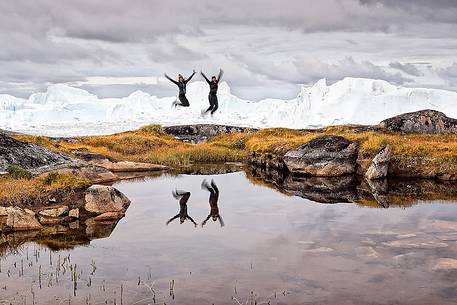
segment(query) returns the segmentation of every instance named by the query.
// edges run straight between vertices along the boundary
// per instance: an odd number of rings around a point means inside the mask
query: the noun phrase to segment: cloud
[[[453,64],[447,67],[443,68],[437,70],[437,74],[445,80],[449,87],[453,88],[457,91],[457,62],[454,62]]]
[[[414,65],[410,63],[403,64],[397,61],[398,62],[393,62],[389,64],[390,67],[401,71],[412,76],[423,76],[424,74]]]
[[[87,77],[157,77],[166,72],[172,75],[202,68],[210,74],[223,66],[226,71],[225,77],[234,92],[246,98],[260,99],[268,96],[289,98],[297,93],[297,83],[311,83],[322,77],[335,81],[346,76],[380,78],[399,84],[409,85],[434,84],[442,86],[449,64],[457,61],[455,50],[457,46],[457,2],[453,0],[406,0],[402,1],[386,0],[254,0],[250,1],[232,0],[223,1],[205,0],[184,1],[180,0],[112,0],[108,1],[78,0],[57,1],[53,0],[0,1],[0,39],[3,43],[0,49],[0,91],[25,95],[55,82],[79,82],[106,95],[127,95],[135,90],[135,84],[114,85],[88,84]],[[430,62],[431,68],[439,78],[430,76],[410,63],[416,61]],[[172,89],[151,86],[159,91],[156,95],[173,93]],[[139,82],[137,88],[145,88]]]

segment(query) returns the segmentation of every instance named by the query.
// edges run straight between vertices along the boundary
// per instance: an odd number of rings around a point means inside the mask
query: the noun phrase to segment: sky
[[[225,70],[224,78],[235,95],[252,100],[267,98],[293,98],[298,94],[300,85],[311,85],[323,77],[331,84],[345,77],[360,77],[386,80],[396,85],[447,89],[457,91],[457,0],[224,0],[160,0],[113,0],[105,1],[83,0],[1,0],[0,6],[0,92],[26,98],[33,92],[46,90],[47,86],[57,83],[63,83],[82,88],[103,97],[124,97],[138,89],[158,96],[174,96],[177,88],[163,77],[164,72],[175,78],[178,73],[188,76],[194,70],[202,70],[209,76],[218,73],[219,67]]]

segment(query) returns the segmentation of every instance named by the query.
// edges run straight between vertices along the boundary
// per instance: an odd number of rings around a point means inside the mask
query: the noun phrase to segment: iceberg
[[[202,110],[208,108],[208,84],[198,81],[188,84],[187,93],[191,106],[187,108],[175,107],[170,106],[176,97],[161,98],[139,91],[135,92],[124,98],[100,98],[84,90],[63,84],[51,85],[45,92],[32,94],[28,99],[17,98],[10,95],[0,95],[0,129],[46,136],[74,136],[108,134],[135,129],[146,124],[176,125],[191,124],[221,124],[260,128],[274,127],[299,128],[315,128],[332,125],[349,124],[377,124],[382,120],[402,113],[428,109],[440,111],[451,117],[457,117],[457,93],[440,89],[410,88],[393,85],[385,81],[359,78],[345,78],[329,86],[324,78],[311,86],[302,86],[296,98],[290,100],[268,99],[254,102],[239,98],[232,94],[226,81],[220,84],[218,93],[219,109],[214,115],[202,115]]]

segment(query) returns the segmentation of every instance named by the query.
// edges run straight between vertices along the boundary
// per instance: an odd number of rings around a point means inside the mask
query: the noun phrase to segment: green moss
[[[10,165],[7,167],[7,171],[10,177],[11,177],[18,180],[22,179],[26,179],[28,180],[32,179],[33,176],[31,172],[25,169],[18,165],[16,165],[12,164],[14,165]]]

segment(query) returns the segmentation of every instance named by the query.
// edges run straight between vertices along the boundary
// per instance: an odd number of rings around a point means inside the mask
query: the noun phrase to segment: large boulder
[[[334,177],[356,173],[356,161],[358,153],[358,144],[340,136],[321,136],[306,143],[297,148],[286,153],[284,157],[284,162],[291,173],[308,176],[329,177]]]
[[[15,231],[20,231],[37,230],[42,228],[42,226],[37,220],[34,212],[30,210],[17,207],[0,207],[0,232]]]
[[[444,113],[432,110],[423,110],[420,111],[402,114],[382,121],[379,125],[382,127],[392,131],[408,133],[433,134],[446,134],[457,133],[457,120],[452,118],[447,117]]]
[[[125,212],[129,205],[130,205],[130,201],[125,195],[115,188],[111,186],[93,185],[86,190],[85,199],[85,209],[89,212],[99,214],[110,212]]]
[[[388,171],[390,160],[391,153],[391,149],[390,145],[386,145],[373,159],[370,166],[367,171],[365,175],[365,177],[369,180],[379,179],[384,178],[388,175]]]

